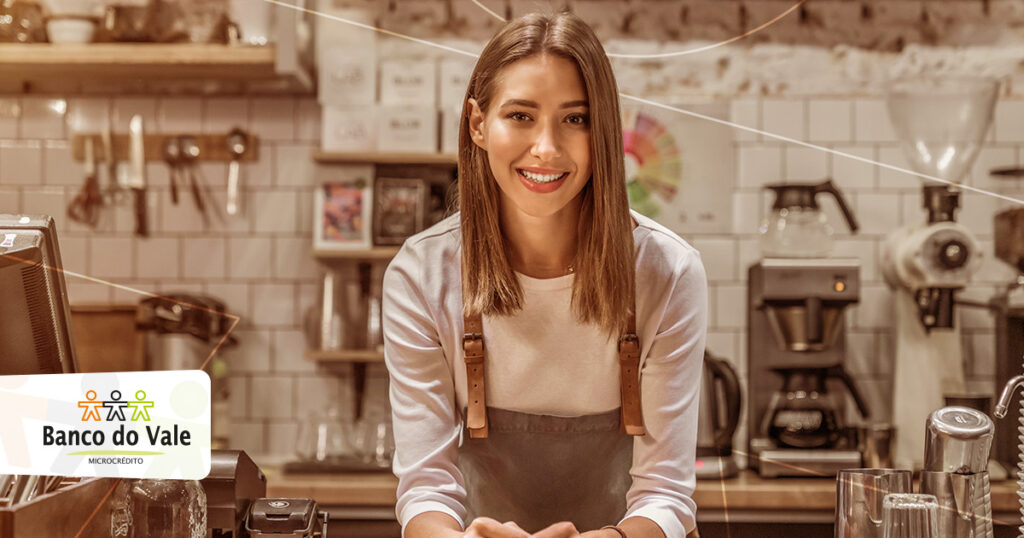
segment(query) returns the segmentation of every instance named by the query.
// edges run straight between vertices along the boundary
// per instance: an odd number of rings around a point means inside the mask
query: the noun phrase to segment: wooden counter
[[[749,471],[743,471],[739,477],[722,481],[698,481],[694,499],[699,509],[698,520],[718,521],[731,519],[752,521],[759,517],[775,520],[818,522],[832,521],[836,499],[835,479],[801,478],[762,479]],[[397,480],[391,473],[359,473],[324,475],[285,475],[277,468],[264,469],[268,479],[268,496],[312,498],[325,506],[374,507],[394,506]],[[1018,524],[1008,519],[1020,509],[1015,493],[1017,485],[1012,480],[992,483],[991,494],[995,519],[1006,518],[998,524]]]

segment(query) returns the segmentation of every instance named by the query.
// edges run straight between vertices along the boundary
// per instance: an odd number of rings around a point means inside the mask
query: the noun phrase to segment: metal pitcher
[[[988,472],[968,474],[959,474],[946,472],[922,471],[920,489],[922,493],[934,495],[939,502],[939,531],[938,538],[992,538],[994,534],[990,493],[990,484]]]
[[[862,468],[860,469],[848,469],[840,471],[837,478],[837,497],[835,528],[835,538],[883,538],[883,500],[888,493],[912,493],[912,470]]]

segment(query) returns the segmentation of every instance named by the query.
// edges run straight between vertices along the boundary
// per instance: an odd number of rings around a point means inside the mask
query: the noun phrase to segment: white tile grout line
[[[811,143],[776,134],[691,111],[619,92],[622,98],[656,107],[754,133],[785,142],[810,148],[926,179],[1023,205],[1024,200],[1019,199],[922,173],[872,160]],[[265,2],[366,29],[474,58],[478,58],[477,54],[395,32],[310,9],[293,5],[277,0],[262,0]],[[794,9],[804,1],[789,9]]]

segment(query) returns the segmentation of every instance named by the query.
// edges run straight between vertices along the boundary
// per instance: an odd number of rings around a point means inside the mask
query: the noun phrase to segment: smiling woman
[[[509,22],[485,47],[468,83],[459,138],[459,212],[407,240],[385,273],[383,310],[385,345],[396,446],[394,470],[399,479],[396,510],[406,538],[445,536],[537,538],[649,538],[695,536],[694,469],[698,393],[707,323],[707,282],[699,253],[676,234],[629,208],[624,175],[624,155],[616,83],[607,58],[592,29],[572,14],[531,15]]]
[[[502,191],[502,213],[508,222],[525,216],[543,218],[560,212],[579,214],[579,193],[590,179],[590,133],[587,114],[588,109],[584,85],[574,62],[558,56],[541,54],[514,63],[502,71],[501,91],[496,100],[501,105],[493,108],[486,121],[475,98],[467,100],[473,108],[470,123],[473,142],[488,153],[491,171]],[[523,187],[532,193],[545,194],[557,191],[568,181],[569,185],[556,196],[525,196]],[[523,271],[524,259],[513,259],[513,265],[520,264]]]

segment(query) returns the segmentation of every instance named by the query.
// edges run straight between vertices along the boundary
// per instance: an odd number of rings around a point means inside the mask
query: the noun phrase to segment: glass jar
[[[39,43],[46,42],[45,17],[43,7],[35,0],[0,0],[0,42],[11,43]]]
[[[198,480],[147,479],[122,479],[113,493],[110,533],[111,538],[205,538],[207,525],[207,500],[205,492]]]

